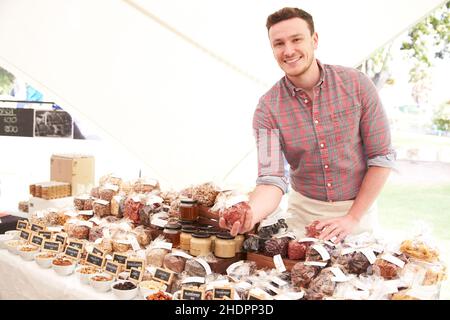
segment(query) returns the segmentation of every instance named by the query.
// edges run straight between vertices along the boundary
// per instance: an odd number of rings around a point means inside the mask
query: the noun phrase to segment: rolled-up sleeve
[[[288,189],[288,180],[285,175],[284,168],[284,159],[281,144],[280,132],[274,124],[274,119],[271,118],[266,106],[262,99],[261,99],[255,111],[253,119],[253,132],[256,140],[258,164],[258,177],[256,181],[257,185],[263,184],[268,185],[273,185],[279,187],[283,193],[286,193]]]
[[[360,125],[361,136],[363,140],[364,148],[368,159],[367,164],[369,166],[376,166],[392,168],[395,168],[396,153],[391,144],[391,134],[388,119],[375,86],[371,80],[367,76],[360,72],[360,92],[359,90],[362,111]]]

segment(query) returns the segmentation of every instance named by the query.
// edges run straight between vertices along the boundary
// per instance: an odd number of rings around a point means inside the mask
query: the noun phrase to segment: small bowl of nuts
[[[26,244],[27,243],[23,240],[8,240],[10,241],[6,241],[5,244],[9,252],[13,254],[18,255],[19,253],[19,247]]]
[[[0,249],[7,249],[6,242],[14,239],[14,235],[9,234],[0,234]]]
[[[76,274],[79,276],[81,282],[85,284],[89,284],[89,280],[92,275],[100,272],[101,271],[97,268],[92,266],[82,266],[75,270]]]
[[[141,294],[144,299],[148,296],[155,293],[159,291],[163,291],[167,289],[167,286],[161,282],[152,280],[146,280],[148,281],[143,281],[139,283],[139,289]]]
[[[89,281],[89,282],[93,288],[97,291],[102,292],[106,292],[110,290],[111,289],[111,285],[114,281],[113,277],[110,275],[106,273],[97,273],[95,274],[90,276]]]
[[[74,270],[76,266],[76,262],[70,259],[64,258],[57,258],[52,261],[52,267],[58,275],[67,276],[73,273]]]
[[[113,283],[111,287],[114,294],[118,299],[123,300],[130,300],[136,297],[136,296],[138,292],[138,288],[133,282],[124,280],[120,280]]]
[[[172,295],[169,293],[161,291],[158,291],[154,293],[147,296],[146,299],[147,300],[172,300]]]
[[[24,245],[19,247],[19,254],[23,259],[27,261],[31,261],[34,260],[35,256],[39,251],[40,250],[39,247],[32,245]]]
[[[56,253],[48,252],[41,252],[35,255],[35,260],[38,265],[42,268],[49,268],[52,266],[52,262],[56,257],[57,256]]]

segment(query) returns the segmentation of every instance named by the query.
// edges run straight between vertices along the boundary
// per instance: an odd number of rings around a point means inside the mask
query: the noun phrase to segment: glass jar
[[[235,248],[235,252],[238,253],[242,252],[243,247],[243,243],[245,239],[244,235],[240,234],[239,234],[235,236],[235,244],[236,244]]]
[[[220,258],[231,258],[235,256],[236,252],[235,253],[236,248],[235,237],[234,237],[228,233],[218,233],[216,236],[215,244],[214,255]]]
[[[197,201],[193,199],[187,198],[180,200],[179,213],[180,211],[180,219],[184,221],[196,221],[199,215]]]
[[[191,238],[193,233],[197,231],[197,229],[191,226],[187,226],[182,228],[180,236],[180,248],[183,250],[189,251],[190,249],[190,244]]]
[[[211,237],[209,233],[203,233],[197,232],[192,234],[192,237],[190,243],[190,254],[194,256],[205,256],[211,253]]]
[[[181,226],[180,224],[175,222],[170,222],[172,223],[167,223],[164,228],[163,234],[164,238],[171,242],[173,247],[178,247],[180,244],[180,240]]]
[[[211,252],[214,252],[216,236],[219,232],[220,231],[214,230],[210,230],[209,233],[211,236]]]

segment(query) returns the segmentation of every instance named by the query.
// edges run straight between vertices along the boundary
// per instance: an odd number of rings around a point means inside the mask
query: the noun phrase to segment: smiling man
[[[358,70],[346,67],[323,64],[315,58],[314,53],[318,46],[318,35],[315,31],[312,15],[298,8],[284,8],[269,16],[266,24],[269,38],[275,59],[285,74],[260,100],[254,114],[253,125],[258,151],[258,177],[255,190],[251,194],[249,204],[252,209],[247,212],[243,223],[236,222],[231,229],[231,234],[246,233],[277,208],[283,195],[288,192],[288,180],[284,173],[284,157],[289,164],[291,188],[288,209],[292,216],[287,220],[290,229],[300,237],[304,236],[305,226],[316,220],[322,221],[315,227],[321,231],[319,238],[339,242],[349,235],[373,230],[376,226],[376,199],[387,179],[395,159],[395,153],[391,147],[390,131],[387,118],[376,89],[370,79]],[[226,224],[221,219],[220,223],[223,228]]]

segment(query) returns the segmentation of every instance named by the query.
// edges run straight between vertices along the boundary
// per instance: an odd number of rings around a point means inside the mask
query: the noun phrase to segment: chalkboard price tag
[[[223,300],[226,298],[233,299],[234,297],[234,289],[230,287],[217,287],[213,289],[213,300]]]
[[[31,243],[40,247],[41,247],[44,241],[44,238],[43,237],[36,234],[34,234],[31,238]]]
[[[113,262],[115,262],[121,265],[125,265],[128,257],[126,256],[128,255],[123,255],[116,253],[114,253],[113,258]]]
[[[34,133],[33,131],[34,123],[34,109],[16,108],[0,108],[0,136],[16,136],[33,137]]]
[[[203,300],[204,298],[204,291],[191,288],[184,288],[186,289],[182,289],[181,296],[181,300]]]
[[[99,248],[94,247],[92,251],[92,253],[99,256],[104,257],[106,253],[102,250],[98,249]]]
[[[104,263],[105,259],[104,258],[91,253],[89,253],[86,257],[86,263],[90,264],[94,266],[96,266],[100,268],[103,268]]]
[[[28,221],[26,220],[18,220],[17,222],[16,229],[19,230],[26,229],[28,226]]]
[[[31,230],[35,232],[43,231],[45,228],[44,226],[37,224],[31,224]]]
[[[82,253],[84,250],[84,246],[85,246],[84,242],[73,240],[69,240],[68,242],[68,246],[74,247],[80,249]]]
[[[144,271],[143,269],[131,268],[130,270],[129,279],[133,281],[134,282],[140,282],[142,279]]]
[[[67,246],[64,254],[68,257],[77,260],[80,258],[81,254],[81,253],[80,249],[75,247]]]
[[[57,241],[61,243],[63,247],[65,245],[67,238],[66,236],[59,234],[58,233],[55,237],[55,241]]]
[[[120,266],[118,263],[110,262],[112,261],[107,261],[105,265],[105,272],[110,274],[114,276],[115,277],[117,277],[120,271]]]
[[[44,238],[48,240],[50,240],[52,237],[52,232],[50,231],[38,231],[38,234]]]
[[[145,268],[145,265],[144,260],[140,259],[127,259],[126,261],[125,268],[127,271],[132,269],[130,268],[143,269]]]
[[[160,268],[156,268],[155,274],[154,274],[153,278],[158,281],[162,282],[165,284],[170,285],[173,279],[174,275],[174,273],[168,270]]]
[[[20,238],[26,240],[28,242],[30,239],[31,235],[31,231],[30,231],[23,229],[22,229],[20,233]]]
[[[60,252],[61,244],[60,242],[52,241],[48,240],[44,240],[43,249],[44,250],[56,252]]]

